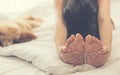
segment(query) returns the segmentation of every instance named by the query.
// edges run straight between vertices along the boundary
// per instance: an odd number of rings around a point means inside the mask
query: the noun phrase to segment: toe
[[[99,43],[102,48],[103,46],[103,41],[99,41],[101,42]]]
[[[71,37],[71,42],[74,41],[75,37],[76,36],[72,35],[71,35],[70,39]]]
[[[66,40],[65,45],[67,48],[73,40],[74,42],[75,37],[76,36],[72,35]]]
[[[69,43],[69,42],[68,38],[65,43],[65,46],[68,47]]]
[[[96,37],[94,42],[97,43],[98,43],[98,39]]]
[[[100,46],[98,47],[103,47],[103,42],[94,36],[92,36],[92,42],[96,43],[96,44]]]
[[[88,44],[90,44],[92,41],[92,36],[91,35],[87,35],[85,39],[85,43]]]
[[[70,43],[72,41],[71,37],[69,37],[68,40]]]
[[[75,38],[75,36],[73,35],[71,35],[68,40],[70,42],[72,42]]]
[[[83,38],[81,34],[77,33],[79,34],[76,34],[76,37],[77,41],[82,42],[83,42]]]

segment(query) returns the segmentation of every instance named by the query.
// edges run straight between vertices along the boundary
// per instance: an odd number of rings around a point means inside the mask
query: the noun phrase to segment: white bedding
[[[56,20],[54,8],[53,4],[53,0],[49,0],[49,3],[48,0],[41,0],[39,6],[36,6],[32,8],[25,11],[17,12],[18,13],[7,14],[7,17],[12,18],[18,18],[19,16],[23,16],[26,14],[31,14],[33,15],[41,18],[44,19],[44,24],[43,22],[42,27],[39,27],[34,29],[34,32],[38,37],[39,38],[30,42],[19,44],[11,46],[4,48],[0,48],[0,55],[8,56],[10,55],[14,55],[20,57],[19,58],[14,57],[4,57],[0,56],[0,75],[46,75],[45,71],[47,70],[45,68],[50,65],[55,66],[58,64],[58,66],[61,65],[67,65],[60,61],[58,55],[57,57],[57,53],[55,49],[54,38],[55,24]],[[99,69],[92,70],[83,72],[75,72],[77,73],[71,74],[74,75],[120,75],[120,50],[119,52],[120,46],[119,48],[120,40],[120,19],[120,14],[119,16],[120,11],[117,10],[120,8],[120,1],[118,0],[114,0],[111,7],[112,11],[111,15],[115,23],[116,29],[117,30],[113,31],[113,46],[112,53],[110,57],[110,58],[105,66]],[[46,59],[43,63],[41,59],[39,64],[38,60],[37,61],[38,63],[30,63],[32,62],[31,60],[33,59],[30,59],[36,56],[30,57],[31,55],[30,53],[26,53],[24,51],[26,48],[26,50],[30,50],[34,52],[37,52],[32,50],[37,50],[39,52],[45,52],[40,54],[41,56],[42,54],[42,59]],[[89,65],[83,67],[79,67],[83,69],[81,71],[84,69],[87,70],[89,67]],[[5,18],[0,18],[1,20]],[[25,54],[19,54],[21,53],[25,53]],[[46,61],[47,59],[47,63],[45,63]],[[53,58],[49,57],[52,56]],[[47,4],[47,5],[44,4],[48,3]],[[18,59],[20,58],[23,58],[21,59]],[[27,57],[25,56],[28,55]],[[39,66],[40,63],[40,68]],[[58,67],[61,68],[63,67]],[[25,61],[26,60],[28,61]]]

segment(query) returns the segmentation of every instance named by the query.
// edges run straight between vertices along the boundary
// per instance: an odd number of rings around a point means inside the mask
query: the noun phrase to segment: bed
[[[47,75],[46,67],[49,66],[51,67],[51,65],[54,66],[58,65],[59,67],[53,69],[55,72],[57,68],[58,69],[63,69],[59,66],[67,65],[66,64],[62,62],[59,58],[56,51],[54,39],[55,31],[56,19],[56,15],[54,5],[54,0],[35,0],[38,1],[35,6],[34,4],[29,8],[26,7],[26,8],[12,12],[6,13],[0,13],[0,21],[8,19],[17,18],[21,17],[27,14],[31,14],[34,16],[42,18],[44,21],[41,26],[33,29],[34,33],[36,34],[38,38],[32,41],[24,43],[12,45],[4,48],[0,47],[0,75]],[[98,69],[94,69],[90,66],[88,65],[80,66],[81,70],[80,71],[70,72],[67,74],[66,73],[60,75],[63,75],[120,75],[120,50],[119,52],[120,46],[120,13],[120,0],[112,0],[111,3],[111,16],[114,22],[115,26],[115,30],[113,31],[113,35],[112,50],[111,55],[109,59],[106,64],[102,67]],[[41,58],[40,61],[37,57]],[[61,74],[53,74],[55,75],[59,75]],[[61,70],[58,71],[62,72]],[[35,55],[33,55],[34,52]],[[71,68],[70,66],[69,68]],[[89,71],[88,69],[89,67]],[[31,52],[32,50],[32,53]],[[38,53],[35,53],[36,52]],[[51,56],[53,57],[50,57]],[[44,60],[45,59],[47,60]]]

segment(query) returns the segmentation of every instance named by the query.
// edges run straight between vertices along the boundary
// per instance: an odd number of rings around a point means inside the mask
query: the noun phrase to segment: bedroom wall
[[[53,3],[50,3],[54,0],[0,0],[0,15],[1,13],[6,15],[7,13],[8,15],[6,16],[10,16],[9,15],[9,12],[11,16],[11,13],[15,15],[17,11],[17,13],[19,13],[25,11],[34,7],[37,7],[39,4],[39,7],[42,7],[38,9],[42,10],[41,9],[43,10],[41,11],[47,11],[48,9],[42,9],[46,7],[43,6],[49,7],[48,6],[48,5]],[[111,0],[111,15],[114,21],[115,21],[117,22],[114,24],[119,24],[120,23],[119,19],[118,21],[120,14],[119,16],[120,10],[117,9],[120,9],[120,0]],[[41,3],[43,5],[40,5]]]
[[[31,8],[36,6],[41,2],[45,0],[0,0],[0,12],[6,14],[6,13],[10,13],[14,12],[23,11]]]
[[[50,3],[48,2],[52,0],[47,1],[49,0],[0,0],[0,12],[6,14],[6,13],[10,13],[14,12],[23,11],[31,8],[36,6],[41,2],[45,1],[49,3],[45,3],[47,4]],[[112,4],[113,3],[117,1],[120,1],[118,0],[111,0]]]

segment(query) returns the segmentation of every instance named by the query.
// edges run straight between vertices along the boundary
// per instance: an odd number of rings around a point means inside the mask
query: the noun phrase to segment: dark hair
[[[98,11],[98,4],[97,0],[67,0],[65,4],[64,2],[63,11],[63,17],[67,30],[67,36],[68,34],[67,38],[68,37],[72,34],[80,33],[85,39],[86,35],[90,34],[98,38],[99,38],[98,22],[98,17],[97,19]]]

